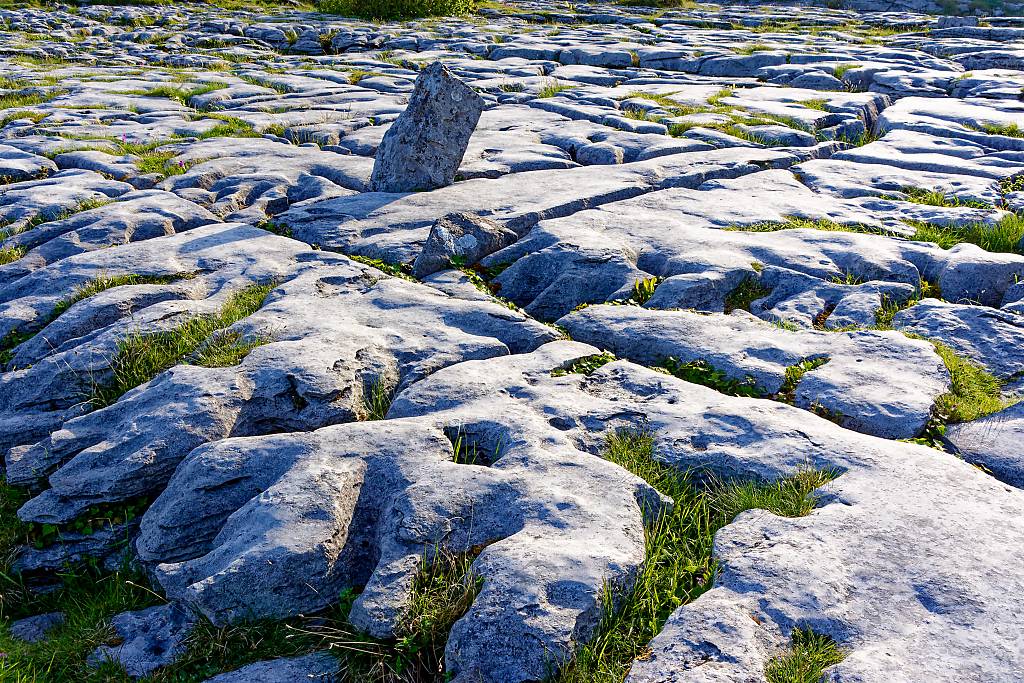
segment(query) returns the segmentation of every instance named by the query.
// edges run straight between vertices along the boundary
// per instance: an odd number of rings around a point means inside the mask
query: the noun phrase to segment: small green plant
[[[395,396],[395,386],[383,378],[379,378],[371,383],[364,391],[363,401],[364,419],[368,421],[384,420]]]
[[[793,628],[791,636],[791,647],[788,653],[773,658],[766,664],[764,673],[768,683],[819,683],[827,668],[843,661],[845,655],[830,636],[814,633],[811,629]]]
[[[799,104],[807,108],[822,111],[827,111],[828,100],[821,98],[816,98],[799,102]]]
[[[708,105],[715,107],[720,106],[723,100],[731,97],[734,95],[734,91],[729,88],[723,88],[707,98]]]
[[[836,79],[843,80],[845,74],[854,69],[859,68],[860,65],[854,64],[844,64],[836,66],[833,70],[833,74]]]
[[[16,261],[23,257],[26,252],[23,247],[13,246],[15,247],[8,247],[0,248],[0,265],[5,265]]]
[[[94,384],[90,401],[96,407],[104,407],[113,404],[126,392],[150,380],[160,373],[198,353],[191,360],[195,365],[204,361],[221,363],[229,358],[239,363],[246,353],[259,344],[228,338],[221,342],[211,338],[215,333],[256,312],[275,285],[253,285],[233,294],[216,314],[193,317],[169,330],[155,333],[134,332],[122,339],[111,363],[111,379],[104,384]],[[213,350],[207,352],[203,350],[204,344],[213,346]]]
[[[335,14],[358,17],[380,21],[389,21],[431,16],[458,16],[472,13],[476,8],[476,0],[318,0],[317,5],[318,11]]]
[[[654,295],[657,287],[661,280],[656,277],[650,277],[635,282],[630,300],[635,303],[642,305],[646,304]]]
[[[749,376],[741,380],[730,377],[703,359],[684,363],[675,358],[669,357],[661,364],[662,368],[677,378],[693,383],[703,385],[729,395],[756,398],[764,397],[764,393],[758,388],[755,380]]]
[[[553,370],[551,374],[554,377],[565,376],[571,374],[580,374],[589,375],[610,362],[617,360],[613,354],[606,352],[584,357],[576,360],[567,367]]]
[[[221,89],[227,88],[228,84],[224,82],[210,82],[190,88],[179,86],[165,85],[157,86],[148,90],[132,91],[125,93],[147,97],[160,97],[172,99],[184,105],[188,106],[192,98],[212,92]]]
[[[784,381],[778,393],[775,398],[783,402],[792,403],[795,399],[795,392],[799,384],[807,373],[816,369],[824,365],[831,360],[828,356],[809,359],[805,359],[794,365],[786,368]]]
[[[412,281],[417,281],[415,277],[411,274],[411,269],[407,264],[391,263],[386,262],[380,259],[371,258],[358,255],[351,254],[347,257],[359,263],[373,267],[390,275]]]
[[[971,200],[962,200],[941,190],[915,187],[904,187],[901,191],[905,197],[886,197],[920,204],[952,208],[957,207],[966,207],[992,210],[992,206],[982,202]]]
[[[739,285],[726,296],[724,307],[724,312],[728,314],[735,310],[744,310],[749,312],[752,304],[756,300],[761,299],[770,295],[771,290],[762,285],[756,278],[748,277],[743,280]]]

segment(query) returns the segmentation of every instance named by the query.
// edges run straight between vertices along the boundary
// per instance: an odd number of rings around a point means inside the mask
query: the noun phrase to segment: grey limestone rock
[[[28,643],[36,643],[44,640],[55,630],[65,623],[66,617],[62,612],[50,612],[20,619],[10,624],[9,629],[11,636]]]
[[[385,135],[377,151],[370,187],[377,192],[408,192],[437,189],[452,184],[484,107],[484,102],[477,93],[457,78],[440,62],[436,62],[421,72],[416,81],[416,86],[407,108]]]
[[[234,671],[220,674],[209,679],[203,683],[334,683],[338,680],[339,660],[333,655],[325,652],[290,658],[278,659],[250,664]]]
[[[460,213],[445,216],[437,220],[432,226],[422,251],[413,264],[413,272],[416,277],[422,278],[448,267],[453,258],[461,259],[466,265],[473,265],[485,257],[509,245],[517,239],[517,234],[494,221],[470,214]]]
[[[110,623],[122,641],[119,645],[101,645],[89,656],[89,663],[94,667],[111,660],[121,665],[129,676],[136,679],[144,677],[160,667],[171,663],[185,652],[185,639],[197,622],[189,612],[174,604],[167,604],[138,611],[119,614]]]

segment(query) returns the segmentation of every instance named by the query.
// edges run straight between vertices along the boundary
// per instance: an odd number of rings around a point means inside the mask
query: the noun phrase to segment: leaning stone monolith
[[[370,183],[370,190],[381,192],[411,192],[437,189],[452,183],[485,105],[484,101],[473,89],[457,78],[439,61],[420,72],[407,108],[392,125],[379,146]]]

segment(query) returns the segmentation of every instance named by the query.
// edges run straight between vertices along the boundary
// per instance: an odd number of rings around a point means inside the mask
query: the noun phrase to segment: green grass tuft
[[[943,421],[954,423],[971,421],[1000,411],[1014,402],[1004,400],[1001,395],[1001,382],[976,363],[957,354],[953,349],[942,343],[932,340],[936,351],[950,372],[952,386],[950,391],[937,399],[935,409],[938,418]]]
[[[383,379],[377,379],[364,391],[363,402],[363,408],[365,416],[361,419],[369,421],[384,420],[395,397],[395,388]]]
[[[727,314],[735,310],[744,310],[749,312],[751,304],[756,300],[766,297],[771,294],[771,290],[763,286],[756,278],[748,277],[741,282],[735,289],[726,296],[724,307],[724,312]]]
[[[633,661],[649,653],[648,644],[675,609],[694,600],[712,586],[717,568],[712,552],[714,534],[744,510],[759,506],[779,515],[797,516],[808,514],[817,504],[815,489],[834,478],[835,473],[802,470],[793,477],[766,484],[717,482],[704,489],[698,488],[687,475],[656,458],[652,433],[622,429],[607,436],[604,457],[636,475],[674,501],[673,507],[658,514],[653,514],[645,525],[645,559],[631,592],[614,601],[610,585],[604,600],[605,614],[594,637],[577,651],[574,656],[553,679],[556,683],[622,683]]]
[[[0,248],[0,265],[5,265],[16,261],[23,257],[26,252],[24,248],[15,246],[17,247],[8,247]]]
[[[555,79],[552,79],[546,83],[537,94],[537,99],[544,99],[554,97],[562,92],[573,89],[577,86],[562,83]]]
[[[683,363],[677,359],[670,357],[663,362],[661,367],[677,378],[693,383],[703,385],[729,395],[756,398],[764,397],[764,393],[758,388],[754,379],[750,377],[741,380],[731,377],[704,360],[699,360]]]
[[[253,285],[233,294],[216,314],[193,317],[170,330],[154,333],[133,332],[122,340],[111,363],[112,379],[107,383],[94,385],[90,401],[96,407],[104,407],[113,404],[126,392],[150,380],[162,372],[181,362],[191,360],[192,364],[221,363],[237,364],[254,347],[267,341],[244,342],[229,335],[218,335],[211,339],[214,334],[256,312],[275,285],[271,284]]]
[[[633,302],[640,305],[646,304],[654,295],[657,287],[661,281],[658,277],[651,277],[641,280],[637,280],[634,285],[630,299]]]
[[[766,664],[764,673],[767,683],[819,683],[823,676],[825,669],[841,662],[846,657],[831,637],[815,633],[809,629],[798,628],[794,629],[791,635],[791,648],[789,653],[774,658]]]
[[[948,249],[960,243],[971,243],[991,252],[1014,253],[1024,253],[1022,242],[1024,238],[1024,218],[1016,214],[1010,214],[994,225],[975,223],[953,226],[942,226],[934,224],[918,222],[907,222],[916,229],[913,240],[936,243],[941,248]]]
[[[576,360],[567,367],[553,370],[551,374],[554,377],[565,376],[571,374],[580,374],[589,375],[610,362],[617,360],[613,354],[606,352],[589,356],[587,356]]]

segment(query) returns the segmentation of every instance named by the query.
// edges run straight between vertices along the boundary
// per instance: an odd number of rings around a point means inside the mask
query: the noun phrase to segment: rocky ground
[[[512,682],[622,679],[588,674],[581,652],[624,625],[634,605],[657,601],[653,631],[616,665],[630,683],[808,681],[778,676],[811,635],[839,654],[817,664],[829,681],[1021,682],[1024,672],[1024,350],[1024,19],[935,17],[928,3],[836,7],[727,5],[669,9],[530,0],[487,5],[474,17],[383,25],[297,10],[225,10],[200,4],[0,8],[0,452],[4,455],[0,680],[194,680],[229,681],[362,680],[347,661],[377,647],[400,658],[432,567],[455,557],[462,602],[432,641],[447,672],[391,672],[392,679]],[[484,108],[452,184],[429,191],[387,191],[373,172],[378,145],[407,105],[418,73],[438,60],[482,97]],[[684,474],[696,501],[813,479],[799,512],[750,502],[705,531],[705,551],[662,569],[652,540],[686,510],[650,471]],[[197,636],[287,628],[312,645],[209,654]],[[129,576],[151,589],[94,615],[86,638],[76,590]],[[90,657],[45,661],[63,628]],[[688,585],[667,598],[643,594],[652,573]],[[613,457],[620,442],[647,438],[641,461]]]

